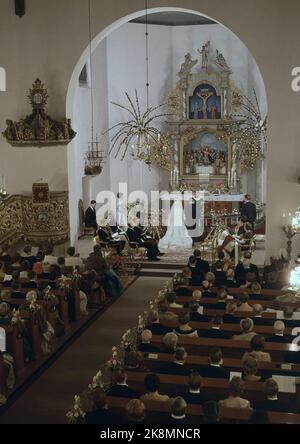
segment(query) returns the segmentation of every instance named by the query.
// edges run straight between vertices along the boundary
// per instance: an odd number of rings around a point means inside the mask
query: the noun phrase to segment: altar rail
[[[50,192],[50,202],[47,204],[34,204],[31,195],[13,195],[8,197],[0,202],[0,245],[7,244],[12,244],[21,239],[37,245],[47,242],[55,244],[62,243],[68,240],[69,236],[69,221],[68,192]]]

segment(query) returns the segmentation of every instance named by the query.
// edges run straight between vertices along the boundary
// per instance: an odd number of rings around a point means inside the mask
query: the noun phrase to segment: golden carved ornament
[[[67,144],[76,136],[76,132],[72,128],[70,119],[65,118],[61,121],[57,121],[46,114],[45,109],[47,104],[48,96],[47,90],[44,86],[40,79],[37,79],[30,90],[28,96],[30,103],[32,106],[32,113],[18,121],[6,120],[7,127],[3,134],[7,141],[9,143],[13,146],[36,146],[40,147],[44,146],[63,145]]]

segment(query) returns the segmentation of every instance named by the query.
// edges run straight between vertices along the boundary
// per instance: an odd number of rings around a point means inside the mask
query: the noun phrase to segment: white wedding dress
[[[188,249],[192,248],[193,244],[193,240],[189,235],[185,223],[185,217],[181,201],[175,201],[171,209],[168,220],[168,226],[167,231],[164,237],[160,239],[158,246],[161,252],[167,252],[168,250],[183,249]]]

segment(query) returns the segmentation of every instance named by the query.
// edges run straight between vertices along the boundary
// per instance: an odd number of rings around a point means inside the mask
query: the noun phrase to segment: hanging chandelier
[[[231,118],[236,120],[225,128],[225,137],[230,136],[232,141],[236,146],[235,150],[237,159],[240,159],[241,170],[254,170],[257,160],[264,159],[264,153],[267,141],[267,116],[263,119],[260,109],[256,93],[253,88],[254,97],[254,101],[252,101],[246,96],[241,93],[234,91],[232,99],[232,105],[235,110],[240,110],[240,114],[232,114]]]
[[[90,80],[91,102],[91,118],[92,122],[91,131],[91,140],[88,144],[88,150],[85,154],[85,170],[84,168],[85,175],[92,175],[92,176],[101,174],[103,167],[103,163],[106,158],[105,150],[101,148],[102,144],[98,139],[98,135],[95,136],[94,131],[94,109],[93,86],[93,74],[92,51],[92,41],[91,18],[91,0],[88,0],[89,27],[89,52],[90,74]]]
[[[154,107],[149,106],[149,44],[148,21],[148,0],[145,0],[145,9],[146,13],[145,17],[146,25],[145,39],[146,43],[146,97],[147,103],[146,110],[142,112],[137,90],[135,90],[135,95],[132,99],[127,91],[125,95],[128,103],[126,105],[112,102],[113,105],[120,108],[128,113],[129,117],[127,121],[118,123],[107,130],[104,134],[108,132],[114,131],[114,135],[111,138],[110,154],[115,152],[114,157],[124,159],[128,152],[134,160],[142,160],[148,165],[150,170],[152,164],[155,163],[164,168],[170,169],[171,148],[170,137],[162,134],[160,130],[155,125],[159,120],[172,114],[159,111],[165,104],[158,105]]]

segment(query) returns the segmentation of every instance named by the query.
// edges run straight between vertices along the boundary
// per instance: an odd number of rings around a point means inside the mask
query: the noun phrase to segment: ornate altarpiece
[[[179,80],[175,88],[171,93],[168,100],[168,105],[174,115],[174,119],[168,122],[174,143],[174,150],[172,162],[172,170],[179,173],[179,185],[183,188],[194,190],[205,190],[212,192],[236,194],[240,192],[240,181],[237,166],[235,149],[228,135],[228,128],[234,122],[230,117],[233,107],[231,101],[232,93],[236,90],[230,78],[231,70],[221,53],[217,50],[215,57],[211,57],[210,42],[208,42],[198,51],[201,55],[201,61],[193,60],[190,54],[186,54],[185,59],[178,74]]]

